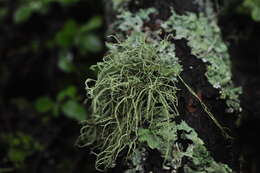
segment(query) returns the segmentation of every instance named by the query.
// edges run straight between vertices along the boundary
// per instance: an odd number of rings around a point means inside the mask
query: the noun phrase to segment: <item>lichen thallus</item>
[[[139,129],[155,127],[162,122],[168,127],[175,117],[180,116],[178,109],[178,99],[176,94],[180,89],[175,85],[180,81],[199,102],[204,110],[218,127],[225,137],[230,137],[224,128],[216,119],[207,107],[191,88],[181,77],[182,67],[179,63],[175,53],[174,44],[170,42],[168,38],[160,40],[154,40],[148,37],[143,33],[134,32],[124,41],[117,41],[117,43],[107,44],[109,48],[108,54],[104,57],[103,61],[92,67],[97,73],[97,80],[88,79],[86,82],[86,88],[88,97],[91,101],[91,113],[82,124],[81,134],[78,140],[77,144],[82,147],[94,144],[101,152],[97,154],[96,169],[106,169],[113,166],[120,153],[126,149],[128,157],[139,145]],[[169,143],[165,152],[166,157],[169,153],[171,145]]]

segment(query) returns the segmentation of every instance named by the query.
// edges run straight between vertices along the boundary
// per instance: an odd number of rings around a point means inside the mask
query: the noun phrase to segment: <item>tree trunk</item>
[[[178,32],[173,29],[172,34],[174,35],[171,41],[175,46],[175,53],[178,58],[183,70],[180,75],[181,77],[177,85],[179,89],[177,95],[179,103],[178,108],[180,115],[174,121],[178,122],[182,121],[186,122],[189,126],[195,130],[199,137],[204,143],[206,148],[216,163],[222,163],[227,165],[235,172],[239,172],[239,156],[234,145],[234,141],[236,137],[236,124],[240,110],[228,105],[226,101],[232,97],[230,96],[221,99],[221,86],[213,86],[212,82],[206,74],[209,68],[211,61],[207,61],[194,52],[190,38],[178,38]],[[209,23],[216,22],[214,16],[213,4],[207,1],[184,0],[129,0],[119,3],[115,0],[110,1],[105,1],[106,9],[106,21],[108,28],[108,33],[114,35],[119,35],[120,40],[131,34],[133,30],[123,31],[117,28],[118,24],[113,24],[122,22],[123,19],[117,18],[116,16],[126,11],[130,11],[134,15],[138,13],[141,9],[154,8],[157,10],[157,15],[150,14],[152,20],[143,22],[143,29],[138,32],[154,31],[163,28],[162,23],[167,20],[172,14],[171,7],[178,16],[185,15],[194,14],[198,17],[203,14]],[[141,172],[189,172],[184,168],[189,159],[182,157],[182,165],[177,169],[167,168],[163,168],[163,161],[162,154],[156,150],[150,149],[146,155],[146,160],[141,164],[144,168]],[[117,166],[110,171],[112,172],[122,172],[134,166],[133,165],[118,161]],[[157,36],[162,38],[167,36],[167,32],[165,28]],[[186,140],[180,141],[185,149],[192,141]],[[211,47],[207,47],[210,56],[211,51],[216,52],[214,42]],[[218,172],[218,170],[196,170],[203,172]],[[189,24],[192,25],[197,22],[191,20]],[[117,157],[124,158],[124,152]],[[178,130],[177,135],[182,134]],[[235,97],[239,94],[236,91]],[[224,87],[229,84],[223,84]],[[230,88],[234,87],[233,83]],[[208,56],[208,53],[203,56]],[[203,164],[198,162],[198,165]],[[215,37],[213,34],[211,37]],[[193,18],[197,20],[198,18]]]

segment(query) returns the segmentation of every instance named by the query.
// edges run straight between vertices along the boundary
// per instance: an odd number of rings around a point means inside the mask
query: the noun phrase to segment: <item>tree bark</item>
[[[195,129],[199,136],[204,142],[208,150],[216,162],[226,163],[234,172],[239,171],[239,157],[238,152],[234,144],[234,139],[228,139],[224,137],[219,129],[209,117],[203,109],[198,101],[186,88],[183,84],[178,84],[181,89],[178,95],[180,113],[182,117],[188,124],[190,126]],[[183,67],[182,77],[185,81],[195,92],[201,99],[220,123],[225,127],[229,129],[228,131],[230,135],[236,138],[236,127],[235,123],[238,118],[238,113],[228,114],[225,100],[219,99],[219,90],[212,87],[205,75],[207,69],[206,64],[191,53],[191,49],[187,43],[187,39],[182,39],[180,40],[173,40],[173,44],[175,44],[176,50],[176,54],[180,59],[181,64]],[[202,6],[197,3],[193,0],[131,0],[121,6],[124,10],[128,10],[134,13],[141,9],[146,9],[152,7],[157,9],[159,15],[156,16],[153,21],[159,20],[165,21],[171,14],[171,9],[172,7],[177,14],[185,14],[188,12],[199,14],[201,12],[206,13],[207,9],[206,3],[202,3]],[[111,24],[117,20],[116,16],[118,12],[113,7],[113,1],[105,1],[106,9],[106,25],[111,28]],[[151,171],[166,172],[161,169],[152,166],[157,161],[156,157],[147,161],[150,162]],[[116,170],[121,170],[121,167],[113,170],[112,173]],[[116,31],[116,28],[111,29]]]

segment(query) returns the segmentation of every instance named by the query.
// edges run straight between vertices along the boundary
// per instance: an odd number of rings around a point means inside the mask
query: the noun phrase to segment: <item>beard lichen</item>
[[[207,150],[203,142],[198,136],[194,129],[190,127],[183,121],[177,122],[175,118],[179,116],[177,92],[180,91],[176,85],[179,81],[198,99],[203,108],[218,127],[225,133],[222,126],[218,122],[200,99],[184,81],[180,76],[182,69],[178,59],[175,54],[175,49],[174,45],[169,38],[161,39],[156,32],[149,33],[141,32],[144,22],[150,20],[149,15],[157,11],[153,9],[149,9],[140,11],[135,14],[128,12],[123,12],[118,18],[122,21],[117,24],[119,31],[132,33],[123,42],[115,37],[117,43],[107,43],[109,50],[103,61],[92,67],[97,73],[97,80],[88,79],[86,82],[86,87],[88,98],[91,102],[91,113],[86,121],[82,122],[81,134],[78,140],[78,145],[83,147],[92,145],[101,152],[96,153],[96,168],[101,171],[115,166],[117,157],[125,155],[125,161],[129,163],[127,173],[143,173],[146,171],[143,164],[147,156],[147,150],[152,149],[158,150],[164,160],[162,168],[176,173],[181,168],[186,173],[200,172],[201,173],[232,173],[231,169],[227,165],[215,162]],[[176,32],[174,39],[183,38],[190,40],[192,37],[187,32],[195,32],[183,27],[183,22],[188,25],[193,25],[194,21],[189,20],[187,21],[176,19],[176,15],[174,20],[169,19],[164,25],[167,32]],[[224,68],[229,72],[229,60],[225,59]],[[201,49],[198,44],[199,49],[194,49],[193,53],[197,56],[201,57],[201,52],[195,52]],[[223,74],[227,81],[222,84],[225,86],[230,84],[230,78]],[[231,97],[229,92],[225,92],[223,99]],[[187,146],[180,142],[183,140],[189,141]],[[231,100],[237,99],[234,95]],[[211,59],[206,61],[211,64]],[[173,29],[169,29],[172,24]],[[181,28],[185,28],[182,33]],[[231,94],[237,95],[236,92]],[[179,24],[180,28],[176,28]],[[222,61],[219,65],[223,65]],[[205,75],[212,74],[210,72]]]
[[[178,89],[175,85],[182,68],[179,64],[174,52],[174,47],[169,41],[165,40],[158,42],[154,42],[145,37],[143,33],[133,33],[127,40],[109,46],[110,50],[103,62],[99,63],[94,67],[97,71],[98,75],[93,87],[90,86],[92,80],[87,80],[86,83],[88,96],[92,101],[92,115],[85,123],[81,131],[80,141],[84,141],[84,145],[92,144],[95,140],[102,151],[97,156],[96,167],[99,169],[103,167],[107,168],[112,166],[118,155],[122,150],[127,149],[129,154],[136,148],[137,142],[138,130],[145,124],[151,125],[156,118],[161,117],[163,121],[169,122],[171,118],[174,118],[179,115],[177,108],[178,102],[176,94]]]

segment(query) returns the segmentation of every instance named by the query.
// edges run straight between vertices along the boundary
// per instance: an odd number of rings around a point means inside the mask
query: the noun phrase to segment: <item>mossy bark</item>
[[[226,164],[235,171],[239,171],[239,156],[234,143],[235,139],[228,139],[224,137],[219,129],[209,117],[206,112],[202,109],[200,104],[185,87],[181,82],[178,87],[181,89],[178,94],[178,98],[180,102],[179,106],[179,110],[183,120],[198,133],[199,137],[203,140],[208,150],[211,154],[216,162],[220,162]],[[175,44],[176,54],[180,61],[183,68],[182,77],[185,81],[195,92],[203,102],[204,102],[215,117],[223,126],[228,129],[228,133],[233,137],[236,138],[236,122],[238,118],[238,113],[227,113],[227,107],[225,100],[219,99],[219,91],[211,85],[205,75],[206,71],[206,63],[199,59],[191,53],[191,48],[188,46],[186,38],[179,40],[173,40],[173,44]],[[149,25],[156,27],[157,22],[166,20],[171,14],[171,9],[172,7],[177,14],[186,14],[187,12],[198,13],[207,11],[208,5],[201,0],[201,3],[195,3],[195,0],[131,0],[117,8],[124,8],[124,10],[128,10],[134,13],[141,9],[146,9],[151,7],[157,9],[159,15],[153,18],[154,22]],[[117,9],[113,8],[113,1],[105,1],[106,9],[106,22],[108,27],[118,19],[116,19]],[[157,172],[165,172],[155,163],[162,162],[160,156],[155,154],[156,155],[150,157],[147,161],[146,166],[149,170]]]

